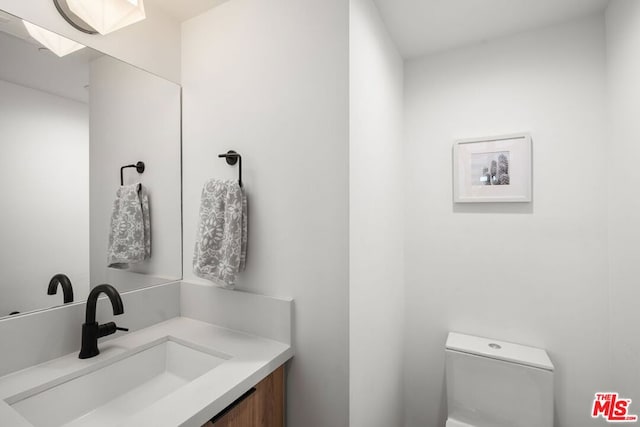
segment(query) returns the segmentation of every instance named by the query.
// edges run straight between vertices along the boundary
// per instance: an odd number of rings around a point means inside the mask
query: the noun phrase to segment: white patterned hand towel
[[[128,268],[130,263],[138,263],[150,258],[151,252],[150,218],[148,193],[141,183],[132,185],[122,186],[118,189],[112,212],[108,248],[108,266],[113,268],[122,269]]]
[[[197,276],[211,281],[226,288],[233,288],[235,284],[238,273],[245,269],[247,238],[247,200],[244,191],[236,181],[211,179],[205,183],[202,193],[199,222],[193,260],[193,271]]]

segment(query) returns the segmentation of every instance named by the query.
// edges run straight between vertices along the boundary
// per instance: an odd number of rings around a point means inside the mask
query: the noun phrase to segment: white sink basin
[[[97,364],[72,376],[36,388],[6,400],[12,407],[35,427],[79,426],[108,427],[116,426],[129,417],[225,362],[230,357],[220,354],[214,354],[172,337],[165,337],[129,352]]]

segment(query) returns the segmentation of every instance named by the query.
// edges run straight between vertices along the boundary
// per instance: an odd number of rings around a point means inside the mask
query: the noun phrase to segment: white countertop
[[[88,370],[113,358],[156,340],[169,336],[182,340],[215,352],[231,356],[229,360],[142,410],[126,420],[122,426],[137,427],[141,425],[199,427],[293,356],[293,350],[290,345],[183,317],[178,317],[138,331],[121,335],[111,340],[99,342],[100,355],[86,360],[78,359],[77,352],[5,376],[0,378],[0,427],[31,427],[30,423],[18,414],[5,400],[39,386],[77,375],[78,371]]]

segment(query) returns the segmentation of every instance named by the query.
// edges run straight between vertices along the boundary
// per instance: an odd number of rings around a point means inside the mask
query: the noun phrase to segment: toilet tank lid
[[[538,348],[480,337],[450,332],[447,339],[446,346],[447,350],[457,351],[510,362],[542,369],[546,370],[553,371],[554,367],[548,355],[545,350]]]

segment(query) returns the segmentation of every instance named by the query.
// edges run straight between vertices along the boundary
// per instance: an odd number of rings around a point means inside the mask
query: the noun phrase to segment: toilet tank
[[[546,352],[541,349],[484,338],[450,332],[446,344],[446,379],[449,425],[468,424],[475,427],[553,427],[553,366]]]

